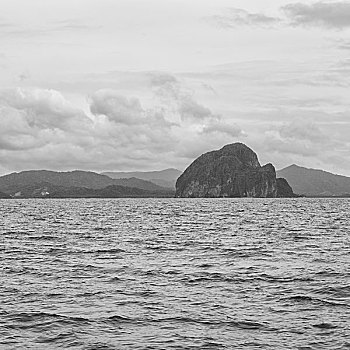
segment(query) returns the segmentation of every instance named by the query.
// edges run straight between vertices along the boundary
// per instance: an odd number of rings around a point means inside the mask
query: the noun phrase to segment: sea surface
[[[350,199],[309,199],[136,199],[0,200],[0,349],[104,349],[350,349]]]

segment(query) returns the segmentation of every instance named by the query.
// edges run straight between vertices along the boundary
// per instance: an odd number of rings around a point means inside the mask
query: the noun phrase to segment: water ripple
[[[350,254],[349,217],[350,201],[346,199],[162,199],[0,200],[0,257],[2,264],[0,272],[0,349],[132,349],[349,349],[350,288],[349,258]]]

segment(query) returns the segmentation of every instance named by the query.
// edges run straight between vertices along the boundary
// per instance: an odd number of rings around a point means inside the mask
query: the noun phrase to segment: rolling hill
[[[43,182],[29,185],[22,185],[17,188],[17,192],[5,198],[80,198],[129,198],[172,197],[174,192],[161,191],[163,192],[155,191],[149,191],[137,188],[116,185],[112,185],[97,189],[82,187],[72,187],[58,186],[48,183]]]
[[[134,188],[149,192],[164,193],[164,192],[169,193],[169,189],[159,186],[151,182],[135,178],[129,179],[113,179],[107,176],[92,172],[83,171],[59,172],[43,170],[33,170],[14,173],[3,176],[0,177],[0,191],[8,195],[14,196],[17,192],[26,193],[25,197],[32,196],[36,196],[36,192],[45,192],[42,188],[49,187],[60,188],[62,193],[62,188],[83,188],[93,190],[99,190],[107,188],[109,186],[119,186],[125,188]]]
[[[338,175],[321,170],[301,167],[294,164],[278,171],[276,176],[285,178],[292,187],[294,192],[301,195],[323,197],[333,196],[338,197],[350,197],[350,177]]]
[[[1,192],[0,193],[0,199],[4,199],[11,198],[8,194]]]
[[[137,178],[143,180],[149,181],[159,186],[170,188],[175,188],[177,178],[181,175],[181,171],[173,168],[163,170],[159,171],[139,172],[141,171],[133,172],[105,172],[101,174],[114,179],[131,178]]]

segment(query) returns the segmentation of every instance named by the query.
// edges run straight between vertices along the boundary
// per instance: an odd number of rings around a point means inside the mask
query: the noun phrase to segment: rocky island
[[[263,166],[260,165],[257,155],[254,151],[242,143],[233,143],[225,146],[219,150],[209,152],[202,155],[195,160],[184,172],[178,179],[176,183],[176,192],[175,197],[254,197],[259,198],[294,197],[296,196],[286,180],[276,178],[276,172],[274,166],[270,163]]]

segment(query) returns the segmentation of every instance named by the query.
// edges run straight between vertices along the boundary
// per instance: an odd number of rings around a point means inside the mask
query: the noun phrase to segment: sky
[[[234,142],[244,142],[257,153],[262,164],[271,163],[278,169],[294,164],[350,176],[350,1],[224,0],[0,0],[0,174],[32,169],[109,171],[158,170],[172,167],[183,171],[198,155]]]

